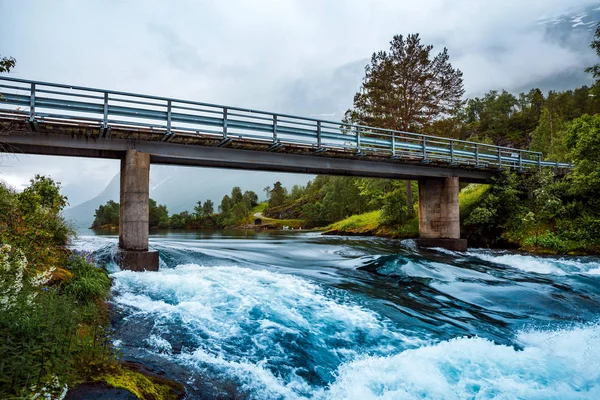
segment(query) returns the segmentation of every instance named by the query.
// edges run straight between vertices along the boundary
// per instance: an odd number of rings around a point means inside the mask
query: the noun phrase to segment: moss
[[[133,394],[140,399],[145,400],[177,400],[184,392],[183,387],[176,382],[166,379],[154,376],[144,374],[138,371],[133,370],[124,366],[119,366],[110,371],[99,376],[94,380],[106,383],[112,387],[124,389]]]

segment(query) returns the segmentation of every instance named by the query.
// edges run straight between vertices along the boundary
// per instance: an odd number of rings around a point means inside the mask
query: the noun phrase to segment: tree
[[[231,198],[227,195],[225,195],[222,199],[219,209],[220,213],[227,213],[231,210],[232,204]]]
[[[119,225],[120,211],[120,204],[110,199],[105,205],[100,205],[95,211],[95,217],[93,223],[91,227],[94,228],[106,225],[117,226]]]
[[[156,201],[150,198],[149,201],[149,228],[169,228],[169,218],[168,211],[166,205],[157,205]]]
[[[233,204],[235,204],[239,203],[243,201],[243,195],[240,187],[236,186],[234,187],[233,188],[231,194],[231,199]]]
[[[271,208],[277,207],[284,204],[286,199],[286,189],[282,186],[281,182],[277,181],[274,185],[272,190],[269,193],[268,207]]]
[[[55,182],[52,178],[40,175],[36,175],[33,179],[30,180],[30,184],[19,196],[21,204],[25,212],[32,212],[39,208],[46,210],[51,213],[57,214],[68,204],[66,196],[61,195],[60,190],[60,182]]]
[[[461,105],[464,92],[462,74],[460,70],[453,68],[449,61],[449,55],[446,48],[432,58],[433,45],[423,45],[418,34],[410,34],[405,38],[401,35],[395,35],[390,43],[390,52],[381,51],[372,55],[370,64],[365,67],[365,76],[360,90],[355,94],[353,108],[346,113],[346,119],[356,123],[394,130],[421,132],[436,120],[455,113]],[[407,204],[412,204],[412,192],[410,181],[406,182]]]
[[[575,166],[573,175],[573,179],[579,191],[586,193],[596,199],[600,190],[600,113],[592,116],[585,115],[572,121],[566,128],[566,143]]]
[[[553,112],[547,107],[543,107],[538,125],[532,135],[531,150],[534,151],[542,152],[545,158],[557,161],[566,161],[567,155],[567,151],[564,139],[562,134],[562,130],[564,126],[564,122],[560,116]]]
[[[258,196],[255,192],[251,191],[245,191],[243,195],[243,201],[246,205],[248,209],[255,207],[258,203]]]
[[[11,69],[15,67],[16,63],[16,60],[12,57],[2,57],[0,54],[0,73],[6,73],[10,72]]]
[[[595,50],[598,57],[600,57],[600,24],[599,22],[596,29],[594,38],[590,45],[591,48]],[[600,78],[600,64],[595,64],[594,66],[588,67],[585,71],[592,74],[594,78]]]
[[[212,201],[213,200],[207,199],[202,207],[203,215],[205,217],[207,217],[213,214],[214,212],[214,205]]]

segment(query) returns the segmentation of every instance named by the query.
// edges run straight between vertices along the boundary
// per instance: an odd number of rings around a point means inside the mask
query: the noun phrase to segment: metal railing
[[[97,124],[101,137],[109,137],[111,128],[143,128],[162,135],[162,140],[170,141],[177,136],[197,137],[217,139],[220,146],[239,140],[269,145],[267,150],[275,150],[285,146],[312,148],[315,152],[334,151],[345,151],[359,157],[369,154],[395,159],[417,160],[421,162],[433,162],[456,166],[497,169],[504,168],[519,170],[548,167],[561,168],[571,168],[571,164],[546,161],[542,161],[542,153],[459,140],[385,129],[236,107],[154,96],[5,77],[0,77],[0,111],[16,111],[26,114],[32,124],[59,120],[74,124]]]

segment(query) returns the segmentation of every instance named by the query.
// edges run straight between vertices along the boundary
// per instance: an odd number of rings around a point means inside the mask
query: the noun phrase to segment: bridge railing
[[[376,155],[392,158],[494,169],[505,168],[520,170],[548,167],[571,168],[571,164],[543,161],[541,153],[453,139],[290,115],[186,100],[27,80],[2,76],[0,80],[0,111],[25,114],[33,125],[49,121],[78,125],[97,125],[103,137],[110,136],[110,128],[129,129],[138,129],[158,134],[162,140],[169,141],[178,136],[217,139],[220,146],[233,141],[268,144],[268,149],[273,150],[285,146],[303,147],[318,152],[329,151],[346,152],[351,156]]]

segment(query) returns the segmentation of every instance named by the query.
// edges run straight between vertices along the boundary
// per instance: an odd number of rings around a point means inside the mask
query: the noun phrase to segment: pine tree
[[[381,51],[373,54],[369,65],[365,66],[365,75],[361,88],[354,98],[353,108],[346,113],[346,119],[355,123],[388,129],[421,132],[438,119],[454,114],[461,105],[464,92],[462,74],[460,70],[453,68],[449,61],[449,55],[446,48],[432,58],[433,45],[423,45],[418,34],[410,34],[405,38],[401,35],[396,35],[390,43],[390,52]],[[406,181],[407,203],[412,205],[412,193],[410,181]]]

